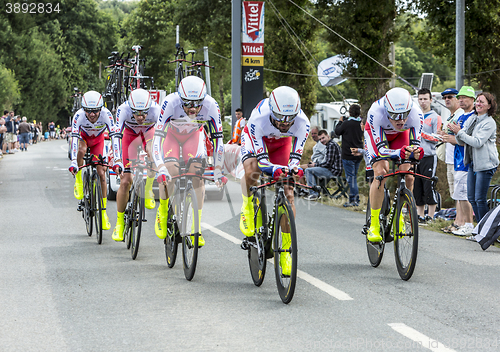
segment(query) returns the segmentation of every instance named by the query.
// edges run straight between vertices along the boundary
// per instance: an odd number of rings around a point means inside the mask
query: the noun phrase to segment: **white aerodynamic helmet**
[[[280,86],[272,91],[269,98],[269,104],[271,112],[271,117],[275,120],[279,122],[292,122],[299,112],[300,112],[301,106],[300,98],[296,90],[290,87],[286,86]]]
[[[143,112],[147,113],[152,105],[152,100],[149,92],[146,90],[139,88],[140,89],[133,90],[130,94],[128,101],[128,103],[133,113],[139,112]]]
[[[103,105],[103,99],[100,93],[99,93],[95,91],[88,91],[83,95],[81,103],[82,107],[82,108],[86,109],[93,110],[101,109]]]
[[[404,88],[397,87],[389,90],[386,94],[384,98],[384,105],[389,115],[390,119],[398,121],[399,120],[403,120],[407,118],[413,106],[413,102],[410,93]]]
[[[181,80],[179,84],[178,91],[179,94],[186,107],[197,107],[201,105],[206,95],[207,95],[205,82],[201,78],[194,76],[188,76]]]

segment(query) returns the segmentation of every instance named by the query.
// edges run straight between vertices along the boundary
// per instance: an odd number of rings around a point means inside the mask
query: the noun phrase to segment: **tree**
[[[1,110],[3,112],[4,109],[12,109],[13,105],[18,103],[20,97],[20,93],[18,83],[13,72],[1,64],[0,65],[0,101],[3,107]]]
[[[394,24],[397,13],[396,0],[375,3],[370,0],[318,0],[317,4],[318,14],[329,27],[344,38],[348,38],[351,44],[328,30],[327,38],[330,42],[334,51],[352,59],[346,70],[347,74],[354,79],[362,110],[365,114],[373,102],[383,96],[388,88],[388,81],[380,78],[391,78],[391,73],[380,65],[389,66],[389,54],[390,44],[398,39]]]
[[[281,73],[269,71],[264,71],[265,89],[269,94],[275,87],[286,85],[297,90],[301,99],[302,110],[309,116],[314,113],[314,109],[317,99],[318,79],[314,76],[317,72],[317,61],[313,60],[317,57],[318,24],[310,19],[302,10],[285,0],[276,0],[266,4],[265,15],[265,67],[278,71],[298,73],[298,75]],[[311,10],[309,1],[305,0],[294,1],[303,8]]]
[[[465,0],[465,57],[471,59],[471,73],[476,74],[472,78],[477,80],[479,89],[492,92],[500,98],[500,39],[497,35],[500,31],[500,0],[494,0],[487,2],[475,0]],[[419,10],[426,15],[428,29],[420,35],[419,40],[428,42],[436,55],[443,57],[451,67],[455,67],[455,37],[456,33],[455,26],[455,1],[449,0],[421,0],[416,5]]]

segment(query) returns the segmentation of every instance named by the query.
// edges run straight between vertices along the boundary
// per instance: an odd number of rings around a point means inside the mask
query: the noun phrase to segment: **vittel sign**
[[[258,1],[243,1],[243,38],[242,42],[247,43],[263,43],[264,33],[264,2]]]

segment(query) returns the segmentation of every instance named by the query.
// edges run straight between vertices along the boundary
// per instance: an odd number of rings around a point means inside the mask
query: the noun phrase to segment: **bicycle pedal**
[[[83,212],[83,208],[81,204],[78,204],[77,211],[81,212],[82,210]]]

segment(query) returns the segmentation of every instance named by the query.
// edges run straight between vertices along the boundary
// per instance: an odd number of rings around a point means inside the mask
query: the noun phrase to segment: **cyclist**
[[[389,170],[389,159],[395,159],[399,158],[403,160],[411,158],[419,160],[425,155],[420,145],[421,133],[424,121],[422,112],[418,105],[413,103],[410,93],[405,88],[393,88],[386,93],[384,97],[373,103],[368,113],[367,122],[365,126],[365,152],[374,172],[374,177],[387,174]],[[379,216],[383,201],[385,179],[380,182],[372,182],[370,188],[371,222],[367,237],[370,242],[380,242],[382,238],[380,230]],[[406,182],[409,189],[413,190],[413,177],[407,175]],[[403,164],[398,167],[402,170],[409,170],[410,164]]]
[[[211,96],[207,95],[205,83],[201,78],[194,76],[187,76],[179,82],[178,92],[170,94],[162,101],[160,115],[155,127],[155,136],[153,142],[153,157],[157,167],[159,175],[158,180],[159,184],[167,185],[167,193],[165,193],[164,187],[160,187],[160,205],[157,211],[155,226],[155,232],[159,238],[164,239],[166,235],[166,231],[168,211],[168,198],[172,193],[174,185],[171,181],[172,177],[179,174],[179,161],[181,156],[186,163],[190,158],[195,160],[188,171],[194,173],[202,169],[202,162],[208,157],[205,142],[205,135],[203,127],[199,127],[198,121],[207,121],[209,130],[214,141],[214,180],[217,186],[221,187],[223,182],[227,180],[222,174],[222,168],[224,160],[224,153],[222,124],[219,106]],[[194,177],[193,182],[198,202],[200,222],[204,198],[204,180]],[[203,246],[205,242],[200,233],[199,240],[199,247]],[[180,151],[182,145],[182,156]]]
[[[83,198],[83,183],[81,171],[78,167],[83,165],[83,159],[88,147],[92,155],[104,155],[104,132],[107,128],[111,137],[113,134],[113,120],[111,112],[103,106],[103,100],[101,94],[95,91],[87,91],[82,98],[82,106],[75,114],[73,118],[72,128],[71,157],[71,164],[69,171],[75,176],[74,195],[79,200]],[[97,172],[100,178],[102,193],[102,229],[109,230],[111,226],[106,212],[107,198],[107,192],[105,172],[105,166],[97,165]]]
[[[254,233],[253,212],[253,196],[250,192],[250,187],[257,185],[261,172],[271,175],[276,180],[287,175],[289,170],[293,170],[298,178],[303,177],[304,173],[299,166],[304,146],[310,130],[309,119],[301,109],[300,97],[295,89],[287,86],[280,86],[272,91],[269,98],[262,100],[253,111],[242,133],[241,158],[245,172],[241,185],[243,202],[241,210],[240,229],[246,237],[244,241],[253,240]],[[288,252],[288,256],[281,256],[280,263],[284,275],[288,275],[291,270],[291,259]],[[290,203],[295,215],[294,195],[292,186],[285,186],[285,194]],[[290,234],[283,233],[283,249],[288,249],[291,243]]]
[[[130,160],[138,159],[137,150],[138,145],[142,145],[143,149],[147,153],[149,161],[152,161],[151,145],[154,133],[154,126],[158,119],[160,112],[159,105],[151,99],[149,92],[140,88],[131,92],[127,101],[119,106],[117,112],[116,117],[115,132],[113,140],[113,149],[115,161],[113,168],[118,175],[119,173],[121,179],[120,186],[117,192],[117,221],[112,236],[113,240],[118,241],[123,241],[124,221],[124,213],[129,196],[129,192],[133,178],[130,166]],[[145,186],[145,207],[149,209],[155,209],[155,204],[154,195],[152,188],[155,175],[154,171],[148,170],[148,175]]]

